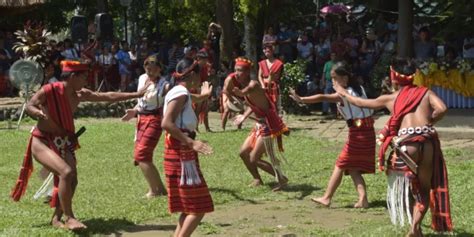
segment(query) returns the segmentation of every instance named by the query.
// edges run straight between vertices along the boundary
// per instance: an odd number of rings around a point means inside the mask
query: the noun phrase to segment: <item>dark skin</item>
[[[415,206],[413,208],[413,223],[407,236],[423,236],[421,228],[421,224],[429,206],[429,194],[431,186],[431,180],[433,173],[433,156],[434,150],[431,140],[421,144],[419,143],[407,144],[407,154],[419,165],[418,176],[420,183],[420,193],[423,197],[425,209],[421,210]],[[429,89],[414,112],[409,113],[403,118],[400,129],[404,128],[422,126],[429,124],[434,124],[442,119],[447,112],[447,108],[443,101]],[[340,85],[335,82],[334,88],[339,95],[347,98],[350,103],[362,107],[374,109],[378,109],[387,108],[391,113],[393,112],[394,102],[398,95],[399,91],[394,92],[393,94],[383,95],[375,99],[363,99],[358,97],[354,97],[348,94],[346,90]],[[423,152],[420,151],[423,145]],[[391,83],[397,83],[393,81]]]
[[[245,165],[251,174],[254,180],[249,186],[253,187],[262,185],[263,182],[258,171],[258,167],[273,176],[278,175],[279,184],[273,188],[273,191],[279,191],[285,186],[288,181],[288,179],[281,174],[275,174],[272,165],[268,162],[261,159],[262,156],[265,152],[265,147],[262,137],[258,137],[253,148],[252,145],[252,138],[250,135],[244,142],[242,146],[241,145],[240,155]],[[255,80],[250,80],[250,69],[247,67],[235,66],[235,70],[237,74],[237,80],[242,87],[242,89],[235,87],[232,88],[232,94],[242,97],[246,96],[250,102],[261,110],[266,111],[270,108],[270,104],[261,85]],[[235,118],[234,123],[235,125],[240,126],[244,120],[248,118],[253,111],[250,106],[243,115],[239,115]],[[226,88],[227,91],[230,88]]]
[[[48,141],[33,137],[32,144],[32,154],[34,158],[48,170],[59,177],[59,193],[60,207],[56,208],[52,218],[51,223],[54,227],[66,228],[72,230],[84,229],[86,226],[75,218],[72,208],[72,200],[77,184],[77,174],[75,161],[71,153],[66,154],[66,157],[62,158],[52,150],[49,147]],[[63,82],[65,90],[72,112],[75,112],[80,102],[85,101],[116,101],[130,99],[139,97],[143,95],[145,90],[133,93],[128,93],[108,92],[104,93],[94,92],[88,89],[83,88],[87,83],[87,72],[77,72],[71,74],[70,78]],[[41,131],[53,134],[64,135],[68,134],[65,130],[49,118],[49,114],[46,99],[46,94],[42,88],[31,98],[26,107],[26,112],[31,116],[38,119],[36,127]],[[64,214],[64,224],[61,220]]]

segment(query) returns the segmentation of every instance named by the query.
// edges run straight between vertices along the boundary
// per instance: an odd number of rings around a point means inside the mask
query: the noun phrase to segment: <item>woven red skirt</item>
[[[356,126],[356,125],[349,127],[349,131],[348,138],[345,145],[340,154],[336,162],[336,166],[346,171],[345,174],[348,174],[347,171],[352,170],[360,171],[362,173],[375,173],[375,139],[374,122],[373,118],[369,117],[360,120],[360,126]]]
[[[138,121],[136,127],[136,135],[134,151],[134,164],[138,166],[138,162],[152,162],[153,154],[155,148],[157,144],[162,133],[161,123],[162,117],[157,114],[150,114],[148,115],[139,115]]]
[[[186,146],[181,146],[180,141],[173,138],[168,134],[165,137],[164,166],[168,196],[168,205],[170,213],[180,212],[188,214],[208,213],[214,210],[213,202],[208,188],[200,169],[197,153]],[[195,159],[197,169],[201,182],[200,184],[191,186],[187,185],[180,185],[181,175],[181,159]]]

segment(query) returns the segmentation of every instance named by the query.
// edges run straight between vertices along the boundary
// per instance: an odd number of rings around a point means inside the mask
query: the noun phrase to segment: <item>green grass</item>
[[[116,233],[137,224],[156,222],[174,223],[177,217],[168,215],[166,198],[160,198],[149,200],[142,198],[147,188],[143,176],[138,168],[134,167],[132,162],[134,125],[130,123],[121,123],[115,120],[80,119],[75,127],[86,126],[87,130],[80,139],[82,148],[77,152],[78,162],[79,186],[74,199],[74,209],[77,216],[90,227],[82,235],[104,235]],[[261,173],[267,185],[261,188],[251,189],[246,186],[252,179],[238,156],[239,146],[248,134],[248,130],[200,134],[199,138],[208,141],[214,149],[214,154],[200,159],[203,172],[216,205],[237,205],[241,203],[255,203],[265,201],[291,201],[297,199],[306,199],[310,196],[322,194],[333,168],[335,159],[343,144],[306,137],[304,131],[295,131],[284,143],[289,164],[285,167],[291,182],[287,192],[275,193],[270,191],[274,181],[270,176]],[[35,172],[32,176],[26,196],[18,203],[11,202],[8,195],[16,179],[28,138],[28,131],[0,130],[0,179],[4,182],[0,187],[0,236],[74,236],[72,232],[50,228],[48,223],[52,210],[46,205],[32,199],[32,195],[41,184]],[[451,149],[446,151],[450,185],[453,221],[457,235],[474,235],[474,202],[473,179],[474,161],[469,154],[461,150]],[[385,209],[386,181],[384,174],[365,175],[368,186],[368,193],[372,208],[361,211],[380,215],[381,218],[358,220],[343,232],[314,225],[312,221],[306,221],[307,228],[303,230],[293,229],[296,233],[306,236],[346,235],[353,236],[401,236],[407,229],[394,227],[389,223]],[[353,204],[356,196],[351,180],[346,177],[337,192],[333,202],[337,207],[349,212],[362,212],[345,207]],[[205,221],[198,230],[201,234],[220,234],[223,227]],[[155,163],[162,173],[163,138],[155,151]],[[256,226],[255,233],[272,234],[275,228]],[[429,213],[423,225],[425,234],[431,234]]]

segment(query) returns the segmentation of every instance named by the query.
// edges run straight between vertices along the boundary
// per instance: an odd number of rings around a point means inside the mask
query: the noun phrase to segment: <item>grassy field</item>
[[[82,148],[77,152],[78,162],[79,186],[74,199],[74,207],[77,217],[90,227],[80,235],[106,235],[113,234],[142,223],[161,222],[174,223],[176,216],[170,216],[167,211],[167,203],[165,198],[147,200],[142,197],[146,191],[146,184],[140,171],[132,164],[134,124],[130,123],[121,123],[116,120],[81,119],[77,121],[76,128],[84,124],[87,128],[80,141]],[[286,202],[290,203],[294,200],[305,200],[314,195],[322,195],[334,164],[335,159],[342,145],[338,143],[307,137],[304,130],[294,131],[291,137],[285,140],[286,156],[289,162],[286,168],[291,183],[286,192],[271,193],[271,185],[275,183],[270,176],[263,175],[266,186],[255,189],[247,188],[251,178],[237,154],[239,147],[249,130],[199,134],[199,138],[208,141],[214,149],[214,154],[207,157],[201,157],[201,165],[215,203],[217,207],[225,205],[231,206],[264,202]],[[3,182],[0,188],[0,236],[72,236],[76,233],[51,228],[48,224],[51,212],[48,206],[32,199],[32,195],[41,184],[36,174],[32,176],[26,196],[18,203],[11,202],[8,195],[17,177],[29,134],[27,130],[0,130],[0,178]],[[355,202],[355,192],[351,181],[346,177],[333,202],[337,209],[349,214],[368,213],[381,218],[358,219],[344,230],[340,231],[309,223],[306,228],[296,228],[292,231],[299,236],[324,236],[329,235],[340,236],[401,236],[407,229],[391,226],[385,210],[386,181],[385,174],[365,175],[371,208],[364,210],[354,210],[348,207]],[[445,151],[450,180],[451,206],[456,235],[471,237],[474,233],[474,194],[473,179],[474,161],[471,154],[461,150],[451,149]],[[200,235],[211,234],[219,235],[221,226],[206,222],[197,229]],[[155,152],[155,162],[162,172],[162,138]],[[430,219],[428,214],[423,226],[425,234],[433,234],[429,228]],[[255,224],[262,236],[277,234]]]

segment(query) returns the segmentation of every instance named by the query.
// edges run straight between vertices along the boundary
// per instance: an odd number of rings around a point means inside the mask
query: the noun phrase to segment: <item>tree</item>
[[[260,1],[244,0],[240,0],[239,4],[239,8],[243,15],[244,31],[244,46],[246,54],[246,57],[256,63],[257,57],[257,50],[256,52],[257,44],[257,39],[256,35],[257,35],[256,29],[257,19],[261,4]]]
[[[413,0],[398,0],[399,13],[399,17],[398,40],[398,56],[403,57],[413,57],[413,39],[412,35],[413,29],[413,21],[414,15],[413,8],[414,4]]]
[[[233,0],[216,0],[216,18],[217,22],[221,25],[222,29],[222,33],[220,43],[221,60],[225,60],[228,61],[232,60],[233,42],[233,31],[234,27],[233,20],[234,15],[233,4]]]

